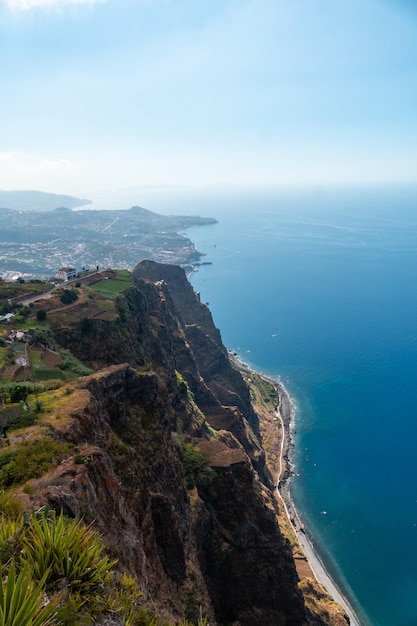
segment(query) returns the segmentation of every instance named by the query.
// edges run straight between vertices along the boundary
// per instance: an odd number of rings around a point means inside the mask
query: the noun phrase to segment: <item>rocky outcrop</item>
[[[195,624],[201,611],[212,624],[295,626],[309,623],[289,545],[280,532],[277,510],[259,436],[258,420],[250,402],[249,392],[239,372],[232,366],[207,308],[198,299],[180,268],[145,262],[138,265],[133,273],[137,285],[119,298],[119,319],[109,322],[93,320],[86,334],[78,323],[57,331],[59,341],[84,361],[95,367],[96,373],[71,383],[64,417],[48,421],[55,437],[75,445],[74,454],[45,476],[33,482],[32,508],[46,504],[94,523],[119,560],[119,567],[137,576],[146,599],[172,622],[187,618]]]
[[[268,482],[270,477],[265,467],[265,459],[258,439],[259,435],[258,419],[251,405],[249,391],[240,374],[231,364],[226,349],[222,343],[220,333],[214,325],[211,313],[206,305],[202,304],[186,278],[184,270],[177,266],[162,265],[151,261],[141,261],[132,272],[136,281],[157,283],[165,298],[170,304],[180,325],[188,349],[178,354],[178,364],[181,372],[187,380],[198,404],[214,429],[226,429],[233,433],[245,448],[262,478]]]

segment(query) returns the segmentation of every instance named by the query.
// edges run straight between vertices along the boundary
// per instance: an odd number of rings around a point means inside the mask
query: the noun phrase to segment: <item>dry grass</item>
[[[313,578],[307,578],[298,584],[303,593],[308,610],[315,616],[319,616],[322,623],[332,626],[347,626],[346,615],[342,607],[331,599],[323,586]]]
[[[43,424],[52,426],[55,429],[65,433],[74,421],[74,416],[79,415],[86,407],[90,399],[90,393],[85,389],[79,389],[75,390],[70,384],[52,392],[48,392],[39,396],[40,401],[44,403],[44,414],[41,419]]]
[[[267,463],[275,482],[278,480],[278,476],[280,469],[280,452],[283,433],[282,426],[278,411],[279,403],[279,397],[273,385],[257,374],[253,372],[241,371],[242,374],[250,389],[252,404],[259,418],[262,446],[265,452]]]

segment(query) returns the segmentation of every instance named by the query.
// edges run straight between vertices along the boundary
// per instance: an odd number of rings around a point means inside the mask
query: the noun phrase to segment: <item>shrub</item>
[[[11,312],[12,309],[10,305],[6,302],[5,302],[0,305],[0,315],[4,315]]]
[[[73,355],[70,351],[62,348],[59,352],[62,362],[61,368],[75,373],[81,376],[89,375],[89,374],[93,373],[93,370],[87,367]]]
[[[8,581],[3,581],[0,591],[0,626],[47,626],[52,623],[64,626],[88,626],[94,623],[101,623],[103,616],[105,623],[116,621],[131,626],[167,626],[172,623],[160,616],[143,602],[143,595],[136,578],[116,572],[114,568],[115,563],[104,554],[104,546],[99,537],[79,520],[69,520],[63,515],[43,507],[30,518],[21,516],[14,521],[0,516],[0,555],[2,545],[8,563],[2,567]],[[203,619],[197,597],[193,607],[192,621],[181,622],[181,626],[207,626],[207,620]],[[45,598],[50,601],[44,607]]]
[[[74,289],[64,289],[60,295],[60,299],[63,304],[70,304],[74,302],[78,299],[78,294],[76,290]]]
[[[81,320],[80,325],[80,327],[82,334],[86,334],[90,333],[93,329],[94,327],[94,323],[92,319],[87,317],[85,317]]]
[[[9,401],[13,403],[19,402],[26,399],[27,395],[34,392],[34,385],[31,383],[26,383],[23,382],[19,383],[11,383],[0,385],[0,397],[5,401]]]
[[[202,452],[198,446],[189,443],[185,443],[183,449],[183,457],[182,461],[183,465],[187,489],[191,489],[197,486],[208,486],[214,478],[215,473],[213,469],[208,466],[206,454]]]
[[[14,520],[19,518],[21,513],[21,504],[14,496],[9,493],[0,490],[0,516],[4,516],[10,519]]]
[[[39,309],[36,313],[37,320],[40,321],[45,321],[47,316],[47,313],[45,309]]]
[[[28,306],[25,306],[21,309],[20,314],[20,315],[26,319],[28,316],[30,312],[30,308]]]
[[[27,402],[17,405],[7,406],[4,408],[0,409],[0,433],[6,436],[8,430],[13,429],[28,427],[34,424],[37,420],[36,412],[27,408]]]
[[[29,392],[29,387],[28,385],[20,384],[15,384],[15,385],[11,387],[10,394],[10,399],[12,403],[15,403],[20,401],[25,400]]]
[[[28,396],[31,394],[41,393],[49,390],[56,389],[60,383],[52,382],[41,384],[33,382],[20,382],[18,383],[9,383],[0,385],[0,402],[8,403],[7,402],[18,404],[17,403],[22,402],[23,404],[19,408],[16,406],[3,409],[0,413],[0,420],[3,415],[7,417],[6,413],[20,413],[22,409],[27,410],[28,406],[26,401]]]
[[[48,470],[52,464],[57,463],[70,451],[70,445],[57,442],[51,439],[43,439],[35,441],[25,441],[17,448],[8,448],[0,450],[0,487],[7,488],[13,485],[21,484],[32,478],[40,476]]]
[[[23,529],[23,517],[21,516],[16,519],[12,519],[3,515],[0,518],[0,563],[4,564],[10,561],[10,559],[18,555],[21,550],[21,543],[20,541]]]
[[[47,347],[47,348],[54,349],[55,345],[55,341],[54,336],[50,328],[35,328],[35,338],[37,342]]]
[[[62,512],[58,517],[53,511],[52,519],[42,516],[40,520],[32,518],[28,529],[24,537],[22,554],[25,561],[31,566],[34,578],[39,581],[46,577],[46,588],[53,588],[63,582],[69,585],[72,591],[88,592],[109,582],[110,572],[116,561],[110,561],[108,557],[104,555],[104,547],[99,537],[78,519],[67,521]]]
[[[130,575],[115,573],[109,592],[109,598],[108,605],[110,611],[116,613],[119,619],[125,624],[131,626],[168,626],[167,622],[161,622],[154,613],[143,606],[143,602],[142,598],[143,594],[139,587],[137,579]]]

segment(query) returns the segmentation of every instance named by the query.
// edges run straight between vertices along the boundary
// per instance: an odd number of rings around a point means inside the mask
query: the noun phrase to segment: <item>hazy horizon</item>
[[[417,12],[413,3],[406,0],[355,0],[348,2],[321,0],[203,0],[197,3],[191,0],[0,0],[0,57],[2,64],[0,167],[0,189],[37,189],[50,192],[86,196],[90,190],[172,185],[316,185],[417,182]]]

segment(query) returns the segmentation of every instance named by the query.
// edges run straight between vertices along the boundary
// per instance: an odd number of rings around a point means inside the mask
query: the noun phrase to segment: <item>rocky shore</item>
[[[290,490],[290,484],[293,473],[291,461],[291,451],[294,447],[291,431],[293,426],[295,409],[294,405],[284,385],[279,381],[273,381],[269,379],[274,385],[280,395],[280,413],[284,429],[284,440],[282,452],[282,471],[277,484],[277,489],[285,508],[288,517],[291,523],[314,576],[326,589],[330,596],[343,607],[349,617],[351,626],[361,626],[351,606],[328,574],[321,560],[314,547],[313,541],[305,527],[291,497]]]

